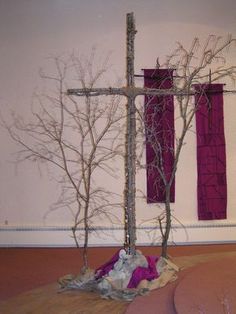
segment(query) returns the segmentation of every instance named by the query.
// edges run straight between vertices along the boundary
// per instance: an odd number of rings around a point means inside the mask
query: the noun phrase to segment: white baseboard
[[[0,247],[74,247],[75,243],[73,239],[70,226],[25,226],[21,225],[15,226],[7,226],[0,226]],[[177,225],[173,225],[172,231],[170,237],[170,244],[188,245],[193,244],[230,243],[236,243],[236,222],[223,222],[211,222],[187,223],[183,226]],[[113,228],[97,226],[94,231],[91,231],[89,242],[89,246],[93,247],[102,246],[123,246],[124,236],[124,231],[122,227],[113,227]],[[160,231],[152,226],[139,226],[137,229],[137,245],[156,245],[160,244]],[[81,228],[78,233],[82,236],[83,230]],[[81,238],[79,242],[83,245],[83,239]]]

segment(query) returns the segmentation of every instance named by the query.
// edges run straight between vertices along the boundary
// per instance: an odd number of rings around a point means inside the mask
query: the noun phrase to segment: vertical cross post
[[[136,112],[135,103],[135,96],[133,92],[135,86],[134,81],[134,40],[136,31],[133,13],[127,14],[127,19],[126,23],[127,27],[126,54],[126,73],[127,91],[129,91],[127,94],[127,119],[126,138],[125,169],[125,188],[124,192],[125,226],[125,246],[128,254],[135,255],[136,231],[135,202],[135,184],[136,162],[136,123],[135,110]]]
[[[126,97],[127,101],[127,117],[125,141],[125,177],[124,200],[125,239],[124,246],[128,254],[133,255],[135,254],[136,236],[136,219],[135,198],[136,190],[135,185],[136,163],[136,113],[135,98],[140,95],[165,95],[176,94],[174,91],[148,88],[139,88],[135,87],[134,76],[134,42],[136,30],[135,27],[134,17],[133,13],[128,13],[126,17],[126,87],[114,88],[110,87],[106,88],[92,88],[70,89],[67,91],[68,95],[84,96],[91,97],[89,96],[110,95],[121,95]]]
[[[124,246],[128,254],[133,255],[135,254],[136,237],[136,220],[135,197],[136,192],[135,187],[136,161],[136,115],[135,98],[140,95],[175,95],[179,94],[173,90],[145,88],[135,87],[134,78],[134,40],[136,31],[133,13],[128,13],[126,17],[126,54],[126,87],[114,88],[110,87],[106,88],[90,88],[68,89],[67,94],[69,95],[84,96],[91,97],[89,96],[110,95],[121,95],[126,97],[127,101],[127,119],[125,141],[125,177],[124,200],[125,237]]]

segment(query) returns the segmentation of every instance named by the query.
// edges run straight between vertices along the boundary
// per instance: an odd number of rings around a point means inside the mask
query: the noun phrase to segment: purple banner
[[[223,84],[208,84],[200,85],[194,85],[196,91],[195,104],[197,106],[196,117],[197,147],[197,170],[198,178],[197,185],[198,207],[198,216],[199,220],[226,219],[227,197],[226,166],[226,154],[225,145],[224,126],[223,103]]]
[[[147,186],[147,202],[150,203],[165,202],[165,186],[157,168],[162,168],[162,172],[163,172],[168,183],[172,172],[174,159],[174,105],[173,96],[169,95],[165,96],[149,96],[145,96],[145,116],[146,138]],[[144,86],[148,88],[163,89],[170,89],[173,85],[173,70],[169,69],[144,69]],[[175,181],[173,180],[170,191],[170,201],[175,202]]]

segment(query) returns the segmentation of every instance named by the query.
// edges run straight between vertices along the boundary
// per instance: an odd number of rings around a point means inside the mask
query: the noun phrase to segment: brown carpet
[[[235,295],[236,287],[236,251],[230,252],[223,252],[191,256],[177,257],[172,260],[182,269],[178,274],[178,280],[160,289],[152,291],[150,294],[144,297],[138,297],[129,305],[125,314],[137,314],[141,313],[154,314],[206,314],[204,313],[213,314],[234,314],[234,311],[230,312],[223,311],[220,296],[226,288],[227,282],[231,282],[228,286],[228,298],[231,308],[235,308],[232,299],[232,294]],[[224,283],[223,278],[228,278],[229,270],[232,270],[232,280],[229,280]],[[217,279],[217,272],[222,274]],[[212,286],[216,289],[213,292]],[[204,303],[202,297],[204,294]],[[221,266],[225,264],[225,268]],[[217,307],[219,311],[215,311]]]
[[[50,313],[78,313],[82,314],[99,313],[124,313],[127,307],[127,313],[159,313],[163,314],[176,313],[173,303],[175,288],[177,292],[178,285],[194,268],[185,270],[180,272],[178,281],[170,284],[167,287],[151,292],[148,296],[137,298],[129,305],[122,302],[102,300],[97,296],[93,294],[86,294],[75,292],[69,292],[62,295],[57,293],[58,289],[57,284],[43,285],[54,282],[61,276],[68,273],[78,273],[81,266],[81,254],[80,250],[74,249],[0,249],[0,273],[1,277],[0,296],[2,300],[13,297],[0,305],[0,313],[33,313],[37,314]],[[179,247],[171,247],[169,253],[174,257],[174,261],[183,268],[189,267],[211,259],[226,257],[230,254],[236,254],[236,244],[226,245]],[[90,266],[95,268],[105,262],[113,255],[117,248],[98,248],[89,250]],[[157,248],[151,247],[139,248],[147,255],[156,255],[160,254]],[[20,295],[16,295],[27,290],[31,290]],[[203,255],[192,256],[194,253]],[[227,251],[235,251],[232,253],[227,253]],[[71,304],[71,310],[69,310],[69,304]],[[156,311],[152,312],[152,306]],[[39,288],[32,290],[31,289],[42,286]],[[206,255],[205,252],[212,253]]]
[[[186,314],[212,313],[216,314],[231,313],[236,313],[236,256],[225,257],[196,266],[193,271],[192,271],[180,281],[175,290],[174,299],[175,308],[177,313]]]

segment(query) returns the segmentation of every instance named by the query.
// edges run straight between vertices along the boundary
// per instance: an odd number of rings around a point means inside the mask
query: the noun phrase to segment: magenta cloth
[[[197,185],[198,207],[198,216],[199,220],[226,219],[227,197],[226,166],[226,155],[224,129],[223,98],[223,84],[200,84],[194,86],[196,91],[195,102],[197,107],[196,116],[197,149],[197,170],[198,178]]]
[[[174,136],[174,103],[172,95],[158,96],[145,95],[145,107],[144,112],[145,118],[146,140],[146,159],[147,169],[146,173],[147,177],[147,203],[165,202],[165,186],[162,179],[159,174],[157,169],[157,165],[160,165],[160,160],[163,160],[163,168],[167,181],[169,181],[172,172],[174,159],[174,145],[175,141]],[[173,69],[144,69],[144,87],[159,89],[170,89],[173,85]],[[175,202],[175,180],[173,180],[170,191],[170,201]]]
[[[156,263],[158,259],[158,257],[154,256],[145,256],[145,259],[146,257],[148,263],[148,267],[147,268],[143,267],[137,267],[134,271],[127,287],[128,288],[136,288],[142,279],[152,280],[158,277],[159,276],[156,269]],[[96,270],[96,279],[100,279],[101,278],[109,273],[109,271],[113,269],[114,265],[118,260],[119,258],[119,254],[120,250],[118,250],[110,260],[106,263],[101,266],[97,269]]]
[[[107,263],[104,264],[97,269],[96,270],[95,272],[96,276],[97,279],[101,278],[107,274],[109,273],[109,271],[113,269],[114,264],[118,261],[119,257],[119,254],[120,250],[118,250]]]
[[[147,262],[148,262],[148,266],[147,268],[143,267],[137,267],[134,271],[127,287],[128,288],[136,288],[142,280],[146,279],[146,280],[150,281],[159,277],[159,275],[156,269],[156,263],[158,259],[158,257],[152,256],[146,256]]]

